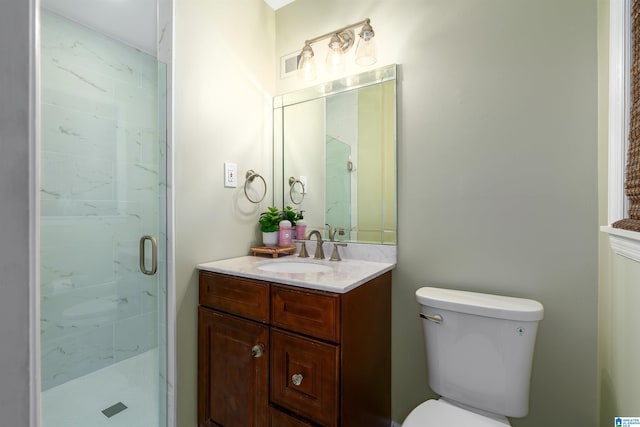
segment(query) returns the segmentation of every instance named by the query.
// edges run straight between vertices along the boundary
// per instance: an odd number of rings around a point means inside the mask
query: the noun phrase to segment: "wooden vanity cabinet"
[[[245,427],[375,427],[390,426],[391,272],[386,273],[346,293],[327,292],[201,271],[198,335],[198,426]],[[255,350],[265,349],[256,357]]]

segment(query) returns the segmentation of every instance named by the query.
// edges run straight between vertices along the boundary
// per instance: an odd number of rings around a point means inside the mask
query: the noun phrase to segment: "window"
[[[624,187],[625,179],[625,170],[627,162],[631,92],[630,74],[631,64],[631,17],[632,3],[640,0],[611,0],[610,7],[610,47],[609,70],[610,75],[609,92],[609,177],[608,222],[612,224],[627,217],[629,209],[629,200],[626,196]],[[606,226],[601,229],[609,233],[612,250],[617,253],[640,262],[640,232]]]

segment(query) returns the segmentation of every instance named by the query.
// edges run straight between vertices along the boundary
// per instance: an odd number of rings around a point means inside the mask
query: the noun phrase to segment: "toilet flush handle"
[[[443,320],[441,316],[438,314],[431,316],[433,315],[426,315],[422,313],[420,313],[420,317],[427,320],[431,321],[438,324],[441,324]]]

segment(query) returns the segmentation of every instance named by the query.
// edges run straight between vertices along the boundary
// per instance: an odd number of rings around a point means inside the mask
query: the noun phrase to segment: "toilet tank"
[[[416,293],[417,300],[421,305],[421,314],[425,334],[428,365],[429,385],[433,391],[441,396],[468,406],[500,415],[523,418],[528,412],[531,369],[538,323],[543,317],[543,306],[538,301],[517,298],[429,287],[422,287]]]

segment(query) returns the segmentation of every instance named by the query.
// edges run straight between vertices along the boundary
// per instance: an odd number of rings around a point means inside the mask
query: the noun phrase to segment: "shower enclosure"
[[[40,15],[40,284],[42,423],[43,427],[110,426],[133,427],[167,427],[168,306],[167,276],[167,65],[158,56],[159,37],[158,8],[155,0],[135,0],[137,10],[127,10],[127,2],[42,0]],[[131,15],[137,19],[133,26],[126,24]]]

